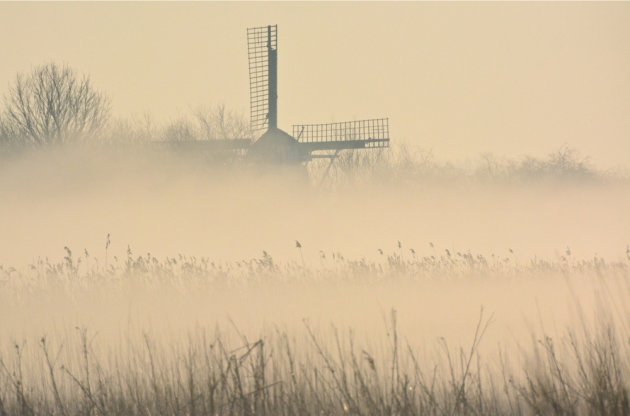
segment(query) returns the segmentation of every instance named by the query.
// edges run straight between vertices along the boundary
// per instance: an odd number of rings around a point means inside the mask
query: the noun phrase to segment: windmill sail
[[[385,118],[362,120],[332,123],[313,124],[293,125],[293,137],[295,137],[301,147],[310,151],[376,148],[382,148],[389,147],[389,120]]]
[[[247,48],[249,64],[250,123],[251,131],[257,138],[203,139],[190,138],[183,140],[153,142],[155,147],[188,154],[230,160],[234,157],[245,158],[249,161],[285,165],[307,162],[316,158],[328,158],[334,160],[342,149],[372,149],[389,147],[389,120],[385,118],[349,121],[338,123],[304,124],[294,125],[292,135],[278,128],[278,25],[269,25],[247,29]]]
[[[278,95],[277,72],[277,45],[278,37],[276,25],[247,28],[250,87],[250,115],[251,131],[263,133],[252,145],[249,154],[258,160],[276,163],[299,163],[322,157],[330,157],[330,154],[314,154],[318,152],[335,151],[333,158],[343,149],[368,149],[389,147],[389,123],[387,118],[360,120],[336,123],[294,125],[292,135],[279,129],[277,123],[277,99]]]
[[[277,25],[259,27],[247,29],[250,88],[250,120],[252,132],[277,128]]]
[[[315,158],[329,158],[334,160],[342,149],[369,149],[389,147],[389,122],[387,118],[359,120],[336,123],[306,124],[294,125],[292,136],[278,127],[278,86],[277,67],[278,39],[277,24],[247,29],[250,94],[250,128],[256,139],[245,138],[190,140],[155,142],[157,147],[198,155],[214,155],[230,159],[230,155],[246,157],[249,161],[278,164],[295,164],[307,162]]]

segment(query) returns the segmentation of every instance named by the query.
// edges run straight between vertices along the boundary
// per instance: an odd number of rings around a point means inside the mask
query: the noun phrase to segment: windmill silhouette
[[[342,150],[372,149],[389,147],[389,124],[387,118],[370,119],[331,123],[293,125],[291,135],[278,127],[278,35],[277,24],[247,29],[250,94],[250,120],[251,130],[258,138],[239,138],[187,141],[182,141],[169,145],[196,152],[223,155],[234,153],[244,154],[248,160],[258,163],[268,163],[282,165],[294,165],[320,158],[330,159],[332,164]]]
[[[384,148],[389,146],[389,126],[388,119],[384,118],[331,123],[293,125],[292,135],[278,128],[278,80],[277,71],[278,49],[278,35],[277,24],[247,29],[250,88],[250,123],[253,132],[264,132],[248,149],[248,155],[256,160],[284,164],[307,162],[315,158],[336,158],[340,151],[347,149],[361,149]]]

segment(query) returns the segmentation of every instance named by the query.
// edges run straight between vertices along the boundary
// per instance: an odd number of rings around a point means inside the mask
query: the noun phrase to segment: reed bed
[[[125,291],[131,281],[135,284],[194,292],[200,288],[241,287],[349,282],[360,285],[428,280],[509,279],[598,279],[618,282],[615,302],[599,304],[595,321],[589,318],[591,311],[578,310],[577,325],[565,328],[561,336],[552,336],[541,329],[532,332],[529,344],[503,348],[498,355],[486,361],[479,347],[494,318],[482,308],[471,322],[468,345],[452,347],[444,340],[433,340],[435,354],[426,354],[399,332],[397,311],[387,311],[381,339],[370,342],[355,334],[352,328],[320,327],[305,319],[300,329],[264,328],[253,338],[236,327],[198,328],[176,342],[165,341],[147,331],[136,333],[116,349],[103,348],[99,334],[80,326],[70,333],[46,335],[34,342],[1,337],[0,374],[0,415],[303,415],[307,414],[404,415],[545,415],[630,415],[630,330],[627,306],[630,272],[629,260],[607,261],[598,257],[586,260],[572,259],[570,253],[554,259],[517,260],[512,253],[500,256],[433,250],[423,257],[400,245],[390,253],[380,252],[372,259],[348,259],[339,253],[319,252],[319,263],[278,262],[267,252],[254,259],[225,263],[184,255],[159,260],[149,254],[138,256],[129,248],[125,259],[106,256],[98,262],[86,251],[78,257],[67,247],[64,260],[54,263],[41,258],[22,271],[4,265],[0,270],[3,297],[17,302],[32,293],[53,290],[70,293],[87,288],[118,287]]]

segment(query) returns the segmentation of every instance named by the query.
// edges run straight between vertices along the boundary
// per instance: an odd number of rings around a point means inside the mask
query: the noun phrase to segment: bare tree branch
[[[36,68],[28,75],[19,74],[5,97],[5,109],[0,133],[10,134],[15,141],[40,145],[47,144],[56,144],[87,139],[101,131],[109,119],[109,102],[107,97],[93,88],[89,78],[85,75],[80,77],[69,67],[51,63]]]

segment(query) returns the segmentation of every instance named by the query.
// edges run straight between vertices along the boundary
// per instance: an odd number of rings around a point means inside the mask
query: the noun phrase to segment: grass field
[[[149,255],[136,256],[130,249],[125,259],[94,259],[86,251],[78,256],[66,247],[66,257],[56,264],[42,259],[21,271],[5,266],[0,270],[1,296],[0,414],[126,415],[305,414],[629,414],[630,344],[628,297],[630,273],[629,261],[577,260],[568,255],[553,259],[516,260],[509,252],[504,256],[461,253],[433,247],[430,255],[420,256],[403,247],[397,247],[374,260],[348,259],[338,253],[320,253],[321,263],[305,266],[300,260],[278,263],[267,253],[246,261],[216,263],[209,259],[181,256],[159,260]],[[516,310],[535,300],[539,322],[529,327],[518,317],[502,319],[511,307],[500,302],[507,297]],[[545,307],[559,304],[571,313],[560,319]],[[462,326],[448,327],[448,318],[458,317]],[[447,308],[460,311],[450,317]],[[555,318],[557,327],[547,327]]]

